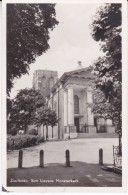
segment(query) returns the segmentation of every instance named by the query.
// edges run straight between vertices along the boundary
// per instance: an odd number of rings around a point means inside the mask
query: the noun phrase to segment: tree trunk
[[[53,137],[53,125],[52,127],[52,139]]]
[[[44,124],[43,126],[43,139],[44,137]]]
[[[24,131],[25,129],[24,134],[28,134],[28,125],[25,124],[24,129],[25,127]]]
[[[122,146],[121,141],[121,136],[119,134],[119,155],[123,155],[122,154],[121,146],[122,148],[121,144]]]
[[[46,125],[46,142],[48,139],[48,125]]]

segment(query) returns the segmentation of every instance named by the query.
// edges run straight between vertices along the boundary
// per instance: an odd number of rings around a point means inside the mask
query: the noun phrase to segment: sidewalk
[[[102,170],[100,166],[96,164],[87,163],[75,161],[76,162],[72,161],[74,162],[71,162],[71,167],[65,167],[65,164],[61,164],[53,163],[45,164],[45,168],[41,168],[36,166],[28,168],[24,168],[20,169],[16,168],[9,168],[7,171],[8,178],[7,185],[10,186],[62,186],[71,186],[92,187],[121,187],[122,183],[122,176],[112,172],[109,172]]]

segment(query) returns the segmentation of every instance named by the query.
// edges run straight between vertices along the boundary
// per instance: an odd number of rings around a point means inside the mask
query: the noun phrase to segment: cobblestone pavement
[[[23,167],[27,167],[38,166],[39,164],[39,152],[42,148],[44,151],[44,162],[45,164],[52,163],[65,163],[65,150],[68,149],[70,150],[70,157],[71,161],[76,161],[88,163],[97,164],[98,162],[98,158],[99,154],[98,153],[100,148],[102,148],[103,149],[104,163],[108,164],[112,164],[113,162],[113,153],[112,155],[113,149],[113,145],[118,145],[118,139],[116,138],[94,138],[89,139],[75,139],[64,141],[49,141],[36,146],[24,149],[23,150]],[[9,152],[7,155],[7,168],[16,168],[18,164],[18,152],[16,149],[15,151]]]
[[[18,151],[15,151],[8,153],[8,161],[7,180],[8,186],[70,186],[93,187],[121,187],[122,183],[122,179],[121,175],[116,174],[112,172],[108,172],[101,169],[101,168],[98,164],[98,155],[99,148],[103,148],[104,162],[106,164],[112,164],[113,162],[112,148],[113,144],[117,146],[118,140],[114,138],[112,139],[108,138],[104,139],[102,138],[98,139],[97,138],[93,139],[77,139],[65,141],[50,141],[39,145],[34,147],[28,148],[23,150],[23,169],[17,169],[18,159]],[[66,148],[70,150],[71,167],[65,168],[65,152]],[[44,151],[44,159],[45,167],[40,169],[39,164],[39,152],[42,148]]]

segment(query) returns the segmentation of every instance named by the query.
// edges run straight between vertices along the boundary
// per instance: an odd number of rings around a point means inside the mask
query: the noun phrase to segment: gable
[[[92,68],[90,65],[89,67],[75,70],[74,71],[66,72],[61,76],[61,77],[55,84],[51,90],[52,91],[56,90],[56,89],[60,84],[65,85],[65,83],[69,82],[69,79],[71,82],[71,79],[81,80],[79,79],[86,80],[90,80],[94,81],[96,77],[92,72]]]
[[[68,73],[69,75],[68,74],[69,78],[80,78],[89,79],[93,79],[91,80],[95,79],[95,77],[93,73],[92,72],[92,68],[90,67],[88,68],[81,69],[79,70],[75,70],[74,72],[70,72]]]

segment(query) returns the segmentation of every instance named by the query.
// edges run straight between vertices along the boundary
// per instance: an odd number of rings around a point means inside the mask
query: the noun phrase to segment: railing
[[[79,127],[79,133],[88,133],[88,126],[83,124],[80,124]]]
[[[120,167],[121,169],[122,165],[122,144],[119,148],[119,146],[114,146],[113,144],[113,165],[116,167]]]

